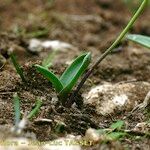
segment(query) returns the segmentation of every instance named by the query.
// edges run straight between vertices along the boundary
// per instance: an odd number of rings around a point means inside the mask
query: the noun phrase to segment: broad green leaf
[[[139,44],[150,49],[150,37],[142,35],[132,34],[128,34],[130,35],[127,35],[126,39],[127,37],[127,39]]]
[[[124,121],[120,120],[116,121],[118,122],[113,123],[110,127],[110,128],[115,130],[116,129],[121,129],[123,127],[124,123]]]
[[[90,62],[91,58],[91,53],[87,53],[85,54],[84,54],[76,58],[73,62],[66,70],[62,75],[60,78],[61,83],[62,83],[64,88],[63,89],[59,94],[60,97],[63,98],[61,97],[66,97],[76,83],[80,76],[84,73],[88,66]]]
[[[39,65],[35,65],[36,69],[44,76],[52,83],[57,92],[60,92],[63,88],[63,86],[61,82],[57,77],[56,75],[55,75],[46,68]]]

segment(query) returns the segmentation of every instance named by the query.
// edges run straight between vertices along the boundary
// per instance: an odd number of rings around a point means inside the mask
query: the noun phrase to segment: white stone
[[[31,39],[29,42],[29,47],[28,47],[31,52],[40,52],[42,50],[41,41],[37,39]]]
[[[94,106],[97,114],[106,115],[116,113],[119,111],[130,111],[136,106],[144,100],[147,93],[150,89],[150,83],[146,82],[132,82],[128,83],[124,82],[126,83],[122,83],[112,84],[108,83],[91,88],[91,90],[87,93],[85,93],[83,94],[84,102],[85,105],[89,105],[93,107]]]
[[[71,44],[59,41],[60,40],[48,40],[42,41],[38,39],[33,38],[33,40],[32,38],[29,42],[29,47],[28,47],[31,52],[39,52],[43,49],[49,49],[56,50],[65,51],[65,50],[70,48],[70,49],[74,47],[71,45]]]

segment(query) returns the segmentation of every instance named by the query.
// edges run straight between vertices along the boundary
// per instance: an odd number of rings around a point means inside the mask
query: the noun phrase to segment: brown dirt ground
[[[86,130],[91,127],[96,129],[108,127],[114,121],[118,119],[122,120],[128,113],[124,112],[110,117],[96,116],[93,109],[85,107],[79,108],[73,108],[69,109],[62,106],[58,103],[54,105],[51,101],[53,96],[55,96],[55,92],[50,83],[37,73],[31,65],[34,64],[39,63],[48,52],[41,52],[41,55],[33,55],[26,50],[26,42],[33,36],[29,33],[39,30],[48,30],[47,34],[39,38],[44,39],[54,39],[59,40],[73,44],[77,49],[71,51],[58,53],[54,61],[52,69],[58,74],[61,74],[66,67],[65,62],[75,57],[84,51],[91,51],[93,61],[105,50],[116,37],[126,24],[130,18],[131,14],[126,5],[123,4],[120,0],[116,3],[110,1],[107,7],[102,7],[97,0],[70,0],[56,0],[52,5],[46,0],[34,0],[30,1],[22,0],[9,0],[0,2],[0,44],[1,52],[8,60],[6,65],[0,71],[0,124],[3,125],[8,124],[13,126],[13,111],[12,96],[14,92],[18,92],[21,100],[21,108],[22,112],[27,112],[31,110],[34,105],[36,97],[42,97],[43,101],[43,104],[37,118],[47,118],[52,120],[52,123],[48,124],[38,124],[34,121],[36,118],[33,119],[26,130],[35,133],[38,140],[43,141],[51,140],[63,136],[67,133],[78,135],[84,135]],[[117,82],[133,80],[150,82],[150,52],[143,48],[127,41],[123,41],[116,50],[116,51],[107,57],[86,83],[80,93],[87,92],[92,85],[97,85],[105,81],[116,83]],[[150,144],[150,139],[143,137],[139,139],[129,138],[120,141],[107,143],[107,147],[110,149],[117,149],[117,145],[123,149],[127,147],[130,149],[145,149],[146,145]],[[23,84],[13,68],[6,51],[10,46],[14,46],[20,63],[22,64],[28,82],[28,86]],[[147,9],[139,19],[130,32],[134,33],[150,35],[149,20],[150,20],[149,11]],[[125,121],[128,125],[128,129],[132,128],[139,122],[143,122],[149,119],[148,113],[140,113],[129,117]],[[61,134],[57,134],[55,131],[56,126],[59,121],[65,122],[65,133]],[[74,16],[81,16],[82,20],[76,20]],[[85,14],[91,17],[89,20],[84,19]],[[16,33],[16,28],[23,32]],[[98,149],[97,147],[87,148],[88,149]]]

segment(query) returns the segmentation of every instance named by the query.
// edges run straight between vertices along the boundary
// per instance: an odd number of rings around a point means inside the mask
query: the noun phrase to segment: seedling
[[[132,41],[141,45],[149,49],[150,49],[150,37],[142,35],[133,34],[129,34],[125,37],[129,40]]]
[[[98,66],[100,63],[101,62],[105,59],[107,55],[111,53],[115,47],[119,44],[124,37],[132,26],[133,26],[134,23],[143,11],[145,8],[149,0],[144,0],[137,11],[136,12],[130,20],[126,27],[124,29],[113,43],[98,59],[98,61],[96,61],[96,63],[91,67],[92,68],[88,70],[74,92],[72,93],[69,103],[70,106],[75,100],[75,97],[78,93],[84,84],[85,82],[88,78],[94,71]]]
[[[22,130],[25,126],[27,122],[28,119],[32,119],[38,112],[42,104],[42,101],[38,99],[37,100],[35,108],[26,116],[23,117],[21,121],[20,119],[21,115],[20,108],[20,100],[17,93],[16,92],[13,96],[14,105],[15,119],[15,125],[13,129],[11,130],[18,134],[20,134]]]
[[[76,58],[74,61],[66,70],[62,75],[60,78],[59,78],[45,67],[39,65],[35,65],[36,69],[42,74],[51,82],[58,93],[58,95],[64,104],[67,100],[67,98],[74,85],[75,85],[80,76],[84,73],[88,66],[90,62],[91,54],[89,53],[85,54],[84,54]],[[107,55],[111,53],[114,48],[118,45],[133,25],[136,20],[140,15],[143,11],[145,7],[147,4],[148,0],[144,0],[137,11],[131,19],[127,25],[118,37],[108,49],[99,57],[98,61],[94,64],[92,68],[88,70],[88,71],[83,78],[76,89],[71,96],[70,100],[68,104],[69,105],[71,105],[73,102],[75,97],[78,93],[81,88],[87,79],[93,72],[98,66],[99,63],[103,60],[104,60]]]
[[[32,111],[28,114],[27,119],[32,119],[39,111],[42,104],[42,101],[39,99],[37,99],[35,106]]]
[[[102,141],[104,142],[113,141],[119,140],[127,135],[127,133],[122,129],[125,123],[123,122],[125,121],[118,120],[117,122],[110,124],[112,125],[108,128],[96,130],[96,132],[100,135],[98,136],[104,135],[101,137],[103,137]]]
[[[55,89],[58,93],[59,97],[62,101],[64,103],[65,103],[68,95],[78,80],[80,76],[84,73],[88,66],[90,62],[91,58],[91,53],[85,53],[87,54],[83,54],[75,59],[73,62],[65,71],[61,76],[60,78],[59,78],[45,67],[39,65],[35,65],[36,69],[52,83]]]
[[[120,140],[126,137],[127,136],[137,136],[150,137],[150,134],[148,133],[138,131],[134,130],[128,130],[124,129],[125,127],[124,128],[125,123],[124,121],[118,120],[117,122],[110,124],[112,125],[108,128],[100,129],[94,131],[101,137],[101,141],[104,142],[113,141]]]
[[[23,82],[26,82],[23,72],[22,68],[21,67],[17,61],[15,54],[12,52],[10,55],[10,57],[15,68],[17,73],[18,73],[21,78]]]

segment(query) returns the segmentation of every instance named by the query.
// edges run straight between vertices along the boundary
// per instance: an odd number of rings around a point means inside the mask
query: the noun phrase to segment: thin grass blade
[[[14,109],[15,117],[15,126],[17,126],[19,124],[20,120],[21,113],[20,112],[20,101],[17,93],[16,92],[13,96]]]
[[[16,57],[14,53],[12,53],[11,52],[10,57],[15,68],[17,72],[20,76],[23,82],[26,82],[23,72],[22,68],[21,67],[17,61]]]
[[[33,118],[39,111],[42,104],[42,101],[39,99],[37,99],[36,105],[34,109],[31,111],[27,117],[29,119]]]
[[[48,55],[48,57],[43,60],[42,65],[43,67],[48,68],[51,66],[52,66],[52,62],[55,56],[57,51],[54,51]]]

